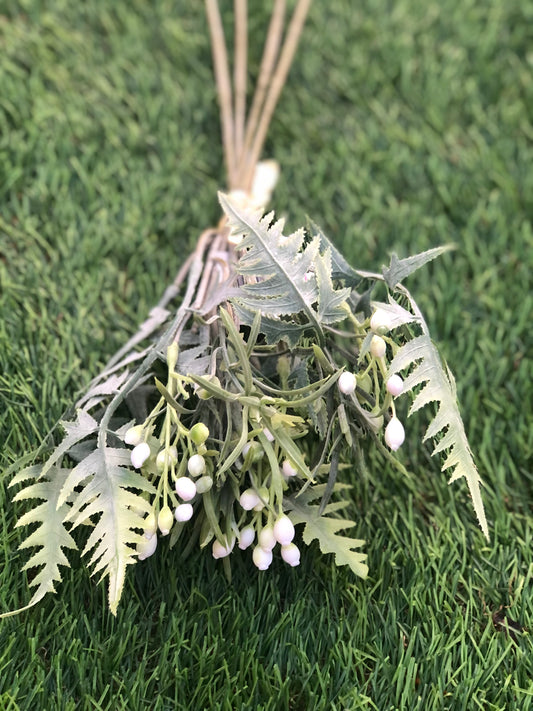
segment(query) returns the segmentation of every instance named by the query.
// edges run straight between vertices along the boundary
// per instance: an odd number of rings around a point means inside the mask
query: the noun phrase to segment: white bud
[[[341,375],[338,380],[338,385],[339,389],[342,393],[347,395],[351,394],[355,391],[357,382],[356,377],[353,373],[345,371]]]
[[[387,380],[386,387],[387,391],[395,397],[400,395],[403,391],[403,382],[402,378],[398,375],[394,374]]]
[[[405,437],[405,433],[403,425],[397,417],[392,417],[385,430],[385,441],[391,450],[396,451],[403,444]]]
[[[226,557],[230,554],[233,549],[235,540],[231,545],[223,545],[219,540],[214,540],[212,548],[212,554],[215,559]]]
[[[129,428],[126,432],[124,438],[124,442],[129,445],[135,446],[139,444],[143,441],[143,427],[140,425]]]
[[[144,522],[144,536],[148,539],[152,538],[152,536],[156,533],[157,527],[157,523],[156,518],[154,513],[152,511],[147,517]]]
[[[172,463],[176,463],[177,459],[177,450],[175,446],[171,446],[167,449],[164,449],[159,452],[156,458],[156,465],[159,471],[161,471]]]
[[[252,557],[254,563],[259,570],[266,570],[270,565],[272,561],[273,555],[271,550],[266,550],[259,546],[256,546],[253,551]]]
[[[195,497],[197,490],[197,486],[193,480],[187,477],[179,477],[175,483],[175,490],[179,497],[185,501],[189,501]]]
[[[267,551],[271,551],[275,547],[276,543],[276,538],[274,534],[274,530],[272,526],[265,526],[259,534],[258,538],[258,542],[260,547]]]
[[[292,542],[295,534],[294,525],[288,516],[282,515],[275,523],[273,529],[275,540],[282,545],[287,545]]]
[[[187,467],[190,474],[195,477],[199,476],[204,473],[206,467],[204,458],[199,454],[194,454],[188,461]]]
[[[134,448],[131,452],[131,462],[134,468],[141,468],[142,466],[149,457],[151,452],[148,443],[143,442],[134,447]]]
[[[288,459],[287,459],[283,461],[282,468],[282,474],[286,477],[293,477],[297,475],[298,473],[297,469],[294,467]]]
[[[271,442],[273,442],[275,438],[274,437],[274,436],[268,428],[264,428],[263,431],[263,433],[268,441]]]
[[[201,494],[205,493],[211,489],[213,485],[213,481],[212,477],[206,475],[199,478],[196,482],[196,489],[197,493]]]
[[[193,515],[193,506],[189,503],[185,503],[177,506],[174,514],[176,521],[180,522],[184,522],[190,520]]]
[[[239,538],[239,549],[244,550],[250,546],[253,542],[255,538],[255,531],[252,525],[244,528],[240,531]]]
[[[300,561],[300,552],[297,546],[292,543],[287,544],[289,545],[283,545],[281,548],[281,555],[284,561],[293,567],[299,565]]]
[[[254,507],[261,503],[259,495],[253,489],[249,488],[240,494],[239,502],[242,508],[247,511],[254,509]]]
[[[265,502],[269,502],[269,490],[265,487],[261,487],[258,492],[260,499],[259,503],[255,506],[253,510],[257,512],[262,511],[265,506]]]
[[[140,542],[137,546],[137,550],[138,560],[144,560],[152,555],[155,551],[157,547],[157,536],[153,535],[150,539],[145,539]]]
[[[386,352],[386,343],[381,336],[375,335],[371,338],[370,347],[370,351],[372,355],[376,358],[380,358],[384,356]]]
[[[382,335],[386,334],[390,330],[391,324],[391,320],[388,313],[383,310],[378,308],[374,313],[371,318],[370,323],[370,327],[373,332]]]
[[[159,513],[158,518],[158,527],[162,535],[164,536],[168,535],[173,524],[174,518],[172,512],[168,506],[164,506]]]

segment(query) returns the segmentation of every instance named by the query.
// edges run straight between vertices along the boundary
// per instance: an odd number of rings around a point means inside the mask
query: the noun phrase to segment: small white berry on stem
[[[398,450],[405,440],[405,431],[403,426],[399,419],[394,415],[389,422],[385,430],[385,441],[386,443],[392,451]]]
[[[175,483],[175,490],[179,497],[185,501],[189,501],[193,499],[196,494],[197,490],[197,486],[193,480],[187,477],[179,477]]]
[[[193,514],[193,506],[189,503],[185,503],[177,506],[174,514],[176,521],[180,522],[184,522],[188,521],[192,518]]]
[[[370,323],[370,327],[373,332],[382,335],[386,334],[390,329],[391,321],[388,313],[383,310],[378,308],[374,313],[371,318]]]
[[[253,551],[252,557],[254,563],[259,570],[266,570],[270,565],[273,559],[273,555],[271,550],[266,550],[260,546],[256,546]]]
[[[378,335],[374,335],[371,340],[370,345],[370,353],[376,358],[381,358],[385,355],[386,351],[386,343],[382,337]]]
[[[151,452],[148,443],[143,442],[134,447],[131,453],[131,462],[134,468],[141,468],[145,462],[150,456]]]
[[[275,540],[281,544],[282,546],[291,543],[294,537],[295,533],[294,525],[288,516],[282,515],[277,520],[274,525],[273,530]]]
[[[297,546],[293,543],[290,543],[281,547],[281,555],[284,561],[293,567],[299,565],[300,561],[300,552]]]
[[[194,454],[188,461],[187,467],[188,471],[191,476],[197,477],[205,472],[206,466],[203,456],[199,454]]]
[[[395,374],[388,379],[386,384],[386,388],[389,393],[395,397],[400,395],[403,391],[403,380],[399,375]]]
[[[338,380],[338,387],[341,393],[347,395],[351,394],[355,391],[357,382],[356,377],[353,373],[345,371],[340,376]]]

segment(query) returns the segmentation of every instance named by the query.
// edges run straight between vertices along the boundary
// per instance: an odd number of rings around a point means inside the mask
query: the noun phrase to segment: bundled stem
[[[223,145],[229,188],[250,191],[255,167],[260,157],[276,105],[286,80],[311,2],[311,0],[298,0],[282,46],[282,40],[286,10],[286,0],[275,0],[263,53],[260,71],[249,116],[246,120],[246,78],[248,41],[247,36],[247,0],[235,0],[234,74],[234,86],[232,91],[226,42],[217,0],[206,0],[206,12],[210,30],[218,98],[220,109]]]

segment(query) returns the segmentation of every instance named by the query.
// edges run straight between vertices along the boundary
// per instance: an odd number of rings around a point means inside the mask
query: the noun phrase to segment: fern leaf
[[[127,449],[106,448],[94,450],[72,470],[64,483],[58,501],[60,507],[69,497],[74,500],[65,520],[73,522],[73,529],[91,517],[99,517],[83,551],[83,555],[93,552],[89,563],[93,568],[93,574],[100,572],[102,578],[108,577],[110,611],[115,614],[122,593],[127,566],[136,562],[134,557],[136,544],[143,538],[136,530],[143,527],[143,512],[149,513],[151,506],[131,488],[155,494],[155,488],[139,473],[130,469],[130,455]],[[79,485],[82,491],[74,492]]]
[[[294,525],[304,523],[303,540],[308,545],[317,538],[322,554],[334,553],[336,565],[348,565],[355,574],[363,578],[368,575],[368,567],[365,562],[367,555],[353,550],[362,546],[365,541],[337,535],[339,531],[352,527],[354,522],[346,519],[334,518],[327,515],[337,512],[348,505],[347,501],[334,502],[327,505],[321,515],[320,506],[309,503],[323,496],[326,484],[309,487],[303,494],[286,498],[288,515]],[[337,483],[334,488],[335,492],[348,487]]]
[[[324,339],[320,323],[330,323],[341,320],[345,314],[341,306],[348,297],[349,289],[334,290],[331,281],[331,251],[320,254],[320,239],[318,235],[305,244],[305,232],[300,230],[288,236],[283,235],[283,219],[273,223],[273,212],[263,217],[258,212],[242,212],[223,195],[219,193],[219,199],[228,219],[233,234],[244,236],[238,245],[243,254],[236,266],[237,272],[250,280],[254,279],[254,283],[245,283],[240,289],[240,295],[234,299],[243,309],[243,320],[258,313],[271,322],[262,322],[260,329],[273,344],[272,335],[279,331],[283,340],[289,339],[282,324],[278,329],[272,327],[272,323],[281,317],[301,315],[304,320],[301,329],[313,328],[320,339]]]
[[[407,295],[414,313],[422,329],[422,334],[409,341],[398,350],[389,367],[387,378],[411,366],[415,367],[403,382],[403,393],[412,391],[414,387],[423,384],[423,388],[418,392],[409,410],[409,415],[431,402],[438,403],[438,410],[428,427],[424,436],[424,441],[435,437],[444,430],[443,436],[436,444],[433,455],[445,450],[449,450],[441,471],[452,470],[449,484],[462,477],[466,479],[480,526],[487,539],[489,538],[488,528],[480,491],[481,480],[473,459],[456,399],[455,384],[449,370],[444,368],[437,350],[431,340],[427,326],[419,309],[407,290],[402,287],[401,291]]]
[[[38,567],[42,568],[31,581],[29,586],[37,588],[28,604],[20,609],[2,614],[0,618],[17,614],[35,605],[49,592],[56,593],[55,584],[61,581],[59,566],[70,566],[63,549],[77,549],[76,544],[64,525],[64,521],[69,509],[68,503],[64,503],[58,507],[60,492],[70,471],[51,465],[45,477],[41,476],[42,466],[36,465],[23,470],[11,481],[10,486],[29,479],[32,481],[15,495],[13,500],[39,499],[43,501],[23,515],[16,523],[17,527],[36,523],[40,525],[20,544],[19,549],[36,547],[38,549],[23,566],[22,570]]]
[[[331,276],[332,270],[331,264],[332,260],[331,248],[327,248],[320,259],[315,260],[316,276],[318,288],[318,319],[320,323],[329,324],[337,323],[343,319],[346,314],[343,305],[350,295],[350,289],[346,288],[334,290]]]
[[[60,422],[65,431],[65,435],[62,441],[55,449],[49,458],[41,468],[40,477],[45,477],[50,468],[65,455],[71,447],[90,435],[95,433],[98,428],[98,424],[94,418],[85,411],[80,409],[77,413],[77,419],[73,422]]]
[[[396,254],[392,254],[390,265],[387,269],[383,268],[383,277],[390,289],[395,289],[398,284],[404,279],[422,266],[448,251],[454,249],[453,245],[445,245],[399,260]]]
[[[321,251],[325,251],[329,249],[331,253],[332,266],[331,277],[334,279],[341,279],[348,286],[352,288],[358,286],[361,281],[361,277],[356,270],[351,267],[343,256],[339,251],[326,236],[323,231],[318,225],[308,218],[308,225],[309,231],[319,237]]]

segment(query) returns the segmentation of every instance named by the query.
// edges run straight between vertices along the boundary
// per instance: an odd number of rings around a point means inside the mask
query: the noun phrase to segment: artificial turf
[[[293,710],[330,709],[526,711],[533,707],[532,657],[533,593],[532,515],[533,383],[532,355],[533,191],[533,3],[520,0],[369,0],[314,3],[265,151],[283,166],[273,205],[295,228],[312,216],[356,268],[376,270],[395,250],[401,257],[451,241],[457,248],[412,277],[409,284],[456,378],[466,428],[482,475],[491,540],[487,543],[476,525],[464,481],[449,486],[421,440],[428,415],[409,417],[401,459],[411,473],[408,479],[369,450],[365,467],[352,471],[354,535],[365,538],[371,574],[364,582],[312,547],[303,551],[301,568],[289,569],[280,561],[261,574],[246,556],[234,556],[232,585],[227,584],[221,567],[204,552],[184,562],[166,547],[130,573],[116,619],[107,611],[104,586],[94,584],[76,554],[57,593],[18,617],[0,620],[0,710],[145,709]],[[179,268],[199,233],[219,218],[215,191],[225,183],[207,29],[201,3],[130,0],[71,2],[64,0],[4,0],[0,8],[0,432],[2,470],[36,446],[99,368],[137,327]],[[16,608],[29,600],[26,575],[18,573],[27,553],[16,551],[24,532],[13,525],[25,506],[11,503],[5,475],[1,479],[1,532],[0,611]],[[268,4],[251,3],[251,74],[257,72],[267,19]],[[229,26],[232,4],[222,3]]]

